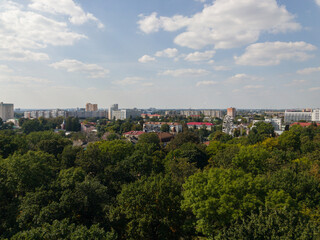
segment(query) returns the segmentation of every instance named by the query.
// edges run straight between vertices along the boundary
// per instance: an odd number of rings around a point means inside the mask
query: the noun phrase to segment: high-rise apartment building
[[[118,111],[118,104],[114,104],[110,106],[108,115],[108,119],[111,120],[113,119],[113,111]]]
[[[96,104],[87,103],[86,106],[86,110],[87,112],[91,112],[98,111],[98,105]]]
[[[231,118],[235,118],[236,116],[236,108],[230,107],[232,108],[228,108],[227,111],[227,115],[231,117]]]
[[[2,102],[0,104],[0,118],[4,121],[8,121],[6,120],[13,119],[14,117],[14,105],[12,104],[6,104]]]

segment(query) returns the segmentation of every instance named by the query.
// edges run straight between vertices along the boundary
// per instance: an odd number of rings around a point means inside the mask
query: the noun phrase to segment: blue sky
[[[146,108],[150,107],[163,108],[225,108],[231,106],[239,108],[287,108],[320,107],[320,27],[320,0],[217,0],[213,1],[197,0],[140,0],[136,1],[128,0],[0,0],[0,101],[14,103],[15,107],[28,108],[54,108],[83,107],[86,102],[98,103],[99,107],[107,107],[116,102],[123,108]]]

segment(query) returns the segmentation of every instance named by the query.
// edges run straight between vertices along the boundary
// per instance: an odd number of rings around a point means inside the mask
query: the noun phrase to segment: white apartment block
[[[302,120],[308,122],[312,121],[312,112],[295,112],[285,111],[285,113],[284,122],[287,123],[297,122]]]
[[[253,120],[253,125],[254,125],[259,122],[271,123],[274,128],[275,131],[281,131],[282,129],[282,119],[280,118],[274,118],[270,119],[268,118],[264,120]]]
[[[133,118],[140,117],[141,115],[141,111],[137,109],[124,109],[120,110],[112,111],[112,118],[115,118],[117,120],[123,120],[131,118],[129,117]]]
[[[6,120],[13,119],[14,117],[14,105],[12,104],[6,104],[2,102],[0,102],[0,118],[4,121],[8,121]]]
[[[316,109],[314,110],[313,110],[312,115],[311,119],[312,117],[312,122],[320,122],[320,109]]]

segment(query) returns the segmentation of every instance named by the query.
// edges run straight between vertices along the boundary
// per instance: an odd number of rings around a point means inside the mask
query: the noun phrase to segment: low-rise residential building
[[[207,130],[211,131],[213,127],[216,124],[205,122],[189,122],[191,123],[187,123],[188,128],[190,128],[201,129],[205,127]]]
[[[140,136],[146,132],[140,131],[128,131],[130,132],[123,133],[123,136],[129,141],[135,144],[136,143],[137,143]]]
[[[254,120],[252,121],[253,125],[254,125],[259,122],[271,123],[274,128],[275,131],[282,131],[282,119],[280,118],[268,118],[264,120]]]
[[[312,125],[313,124],[315,123],[307,122],[296,122],[294,123],[293,123],[289,126],[291,127],[295,125],[298,125],[302,127],[308,127]],[[318,127],[319,125],[320,127],[320,123],[316,123]]]
[[[136,144],[138,142],[139,138],[142,134],[147,134],[143,131],[131,131],[123,134],[123,135],[126,139],[132,143]],[[161,144],[165,146],[167,144],[174,138],[174,135],[169,133],[163,132],[158,132],[156,133],[159,139]]]
[[[147,114],[143,113],[145,114],[141,114],[141,117],[144,119],[148,117],[149,118],[158,118],[158,119],[162,116],[158,114]]]
[[[179,123],[157,122],[145,122],[143,126],[143,131],[146,132],[159,132],[161,131],[161,127],[162,125],[167,124],[169,126],[170,130],[170,132],[174,133],[178,133],[182,132],[182,125]]]
[[[161,144],[165,146],[174,138],[174,135],[169,133],[164,132],[160,132],[156,134],[158,135],[158,136]]]
[[[81,123],[81,132],[88,133],[97,133],[97,129],[96,128],[95,123]]]

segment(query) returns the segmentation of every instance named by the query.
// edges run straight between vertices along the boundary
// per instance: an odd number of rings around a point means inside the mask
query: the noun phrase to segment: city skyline
[[[0,89],[1,101],[14,103],[16,108],[72,108],[83,106],[88,102],[98,103],[99,107],[106,108],[115,102],[125,108],[198,109],[225,109],[231,106],[241,109],[267,109],[318,108],[320,100],[320,53],[320,30],[316,23],[320,21],[320,0],[265,1],[249,0],[222,0],[208,1],[202,0],[138,1],[120,1],[48,0],[3,0],[0,4]]]

